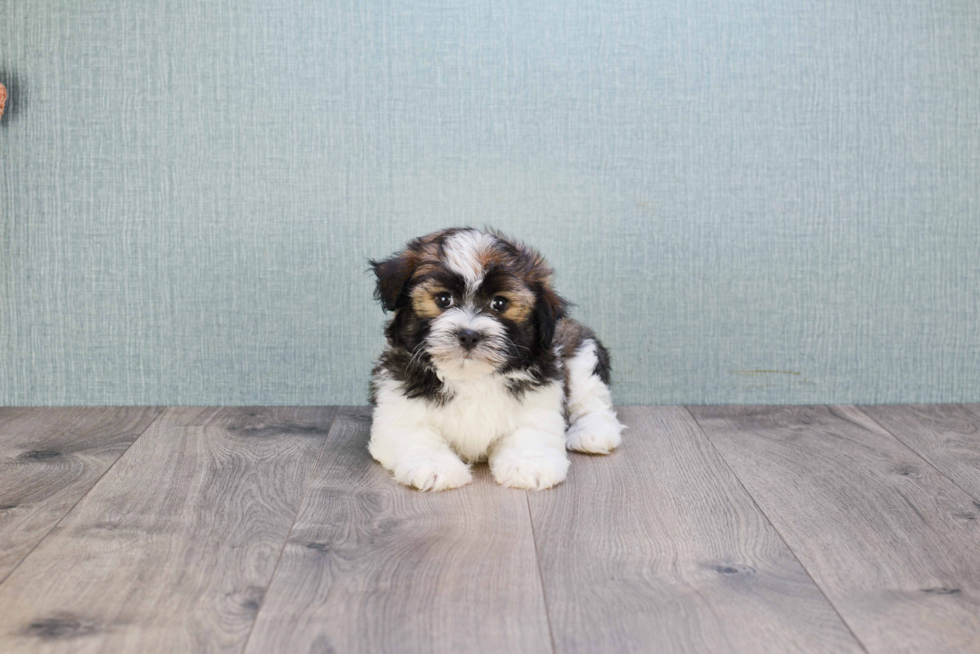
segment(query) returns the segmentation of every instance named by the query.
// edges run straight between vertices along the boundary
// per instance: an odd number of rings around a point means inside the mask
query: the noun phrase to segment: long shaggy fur
[[[470,480],[469,463],[487,459],[498,482],[511,487],[541,489],[563,481],[569,464],[565,449],[607,454],[618,445],[623,427],[615,417],[608,388],[610,370],[609,355],[591,330],[566,317],[567,303],[552,289],[552,270],[539,252],[496,231],[457,227],[412,240],[403,251],[371,264],[377,278],[375,297],[392,316],[385,329],[386,345],[373,370],[370,401],[375,405],[369,449],[374,458],[391,471],[399,482],[427,491],[461,486]]]

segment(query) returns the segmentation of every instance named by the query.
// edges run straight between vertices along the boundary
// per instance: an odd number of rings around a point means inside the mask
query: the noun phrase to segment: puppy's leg
[[[621,433],[625,427],[619,422],[614,411],[608,386],[600,378],[597,368],[599,361],[597,349],[601,347],[594,339],[586,339],[571,358],[566,361],[569,388],[568,399],[569,428],[566,435],[566,447],[570,450],[588,453],[605,454],[610,452],[621,443]]]
[[[565,479],[570,462],[565,451],[561,426],[551,426],[550,428],[532,427],[522,427],[495,444],[489,456],[489,464],[491,471],[498,483],[513,488],[540,490],[552,487]]]
[[[425,491],[450,489],[465,485],[473,479],[469,467],[463,463],[439,434],[423,425],[404,420],[405,414],[380,403],[375,409],[368,449],[373,458],[390,471],[399,483]]]

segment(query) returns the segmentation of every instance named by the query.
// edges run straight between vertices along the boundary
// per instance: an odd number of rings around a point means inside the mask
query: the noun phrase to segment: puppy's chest
[[[452,389],[453,399],[441,407],[431,410],[429,417],[442,434],[463,457],[473,459],[482,457],[493,441],[512,432],[521,425],[529,405],[540,404],[540,398],[533,393],[524,395],[520,400],[507,389],[505,380],[496,377],[462,382],[447,382],[447,386]]]

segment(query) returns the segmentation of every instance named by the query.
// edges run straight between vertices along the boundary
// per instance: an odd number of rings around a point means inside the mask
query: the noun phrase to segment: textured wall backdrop
[[[557,266],[559,287],[614,352],[615,398],[622,403],[979,401],[980,390],[980,5],[974,0],[530,0],[385,2],[354,0],[0,0],[0,80],[11,89],[11,105],[0,127],[0,404],[362,404],[384,317],[372,301],[366,258],[386,255],[412,236],[452,224],[496,225],[539,246]]]

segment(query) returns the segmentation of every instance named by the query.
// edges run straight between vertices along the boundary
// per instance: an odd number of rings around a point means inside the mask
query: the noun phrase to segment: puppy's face
[[[449,229],[411,241],[405,250],[383,261],[371,263],[377,276],[376,296],[386,310],[394,311],[395,315],[386,332],[391,346],[411,352],[410,365],[432,364],[443,374],[449,376],[471,376],[527,368],[543,350],[550,350],[555,324],[564,312],[564,302],[551,288],[551,269],[536,251],[496,233],[467,229]]]

